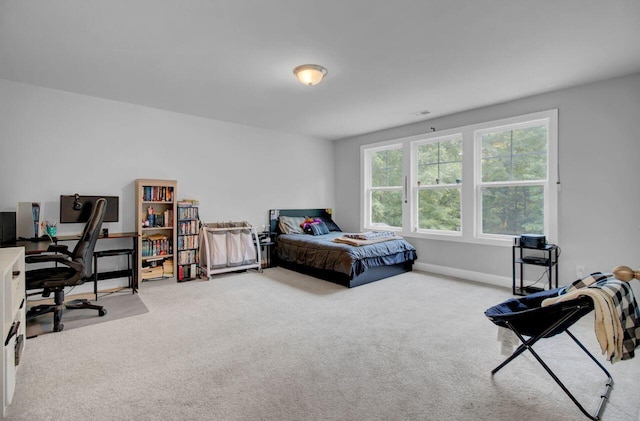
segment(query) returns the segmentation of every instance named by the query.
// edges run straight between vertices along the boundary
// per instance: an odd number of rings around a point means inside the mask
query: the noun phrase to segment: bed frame
[[[395,265],[370,268],[363,273],[354,277],[349,276],[343,273],[313,268],[295,263],[280,261],[274,253],[275,260],[279,266],[301,273],[339,284],[350,288],[394,276],[403,273],[412,271],[413,261],[401,263]],[[277,237],[279,233],[278,224],[278,216],[306,216],[310,217],[331,216],[333,210],[329,209],[273,209],[269,211],[270,233],[276,237],[276,249],[277,247]]]

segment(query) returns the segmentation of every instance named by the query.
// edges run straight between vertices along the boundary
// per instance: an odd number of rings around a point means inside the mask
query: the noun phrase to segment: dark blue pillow
[[[329,229],[328,228],[324,222],[316,222],[318,223],[313,223],[308,225],[312,235],[314,235],[314,236],[327,234],[329,233]]]

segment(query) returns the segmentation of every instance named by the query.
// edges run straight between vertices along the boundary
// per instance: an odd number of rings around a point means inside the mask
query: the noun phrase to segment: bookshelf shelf
[[[148,261],[151,260],[164,260],[162,259],[173,257],[173,254],[169,254],[165,255],[161,255],[147,256],[142,256],[141,259],[144,260]]]
[[[176,248],[176,225],[175,221],[177,208],[177,180],[137,179],[135,183],[136,217],[136,230],[138,234],[138,252],[137,261],[138,279],[143,282],[149,280],[175,278],[174,269],[174,252]]]

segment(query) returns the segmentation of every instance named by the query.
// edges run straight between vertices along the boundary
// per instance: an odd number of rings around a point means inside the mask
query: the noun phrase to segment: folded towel
[[[371,240],[381,238],[395,237],[395,233],[391,231],[370,231],[368,232],[359,233],[351,234],[344,234],[343,237],[354,239],[363,240]]]
[[[379,243],[394,240],[400,239],[403,237],[392,236],[376,238],[366,240],[354,238],[349,238],[345,236],[341,236],[343,237],[338,237],[333,239],[334,242],[339,243],[343,243],[348,244],[354,246],[361,246]]]

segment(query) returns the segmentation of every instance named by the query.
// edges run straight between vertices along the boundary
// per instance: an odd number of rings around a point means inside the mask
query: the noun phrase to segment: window
[[[368,227],[379,228],[402,228],[403,176],[403,154],[402,145],[393,145],[388,147],[368,149],[366,155],[367,166],[369,173],[367,180],[367,190],[366,197],[368,213],[366,218]]]
[[[544,234],[545,192],[548,182],[547,160],[548,134],[548,125],[546,121],[537,121],[526,125],[476,131],[476,142],[480,151],[477,155],[480,175],[477,184],[478,188],[480,221],[479,228],[480,235],[516,235],[524,233]]]
[[[512,244],[513,237],[525,233],[545,234],[550,242],[557,241],[557,109],[538,113],[409,137],[375,145],[361,146],[363,195],[362,206],[362,229],[392,229],[409,236],[500,245]]]
[[[458,134],[448,138],[414,143],[414,151],[412,155],[416,162],[417,188],[416,207],[417,231],[427,230],[461,232],[461,194],[462,172],[462,136]]]

